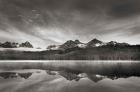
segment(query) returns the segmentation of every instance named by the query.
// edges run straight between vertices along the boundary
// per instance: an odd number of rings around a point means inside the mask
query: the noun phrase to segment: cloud
[[[102,40],[106,39],[107,40],[111,40],[108,36],[112,37],[116,40],[121,41],[119,40],[126,41],[126,40],[123,39],[129,39],[129,36],[130,38],[137,40],[133,42],[138,43],[137,37],[139,37],[140,31],[139,32],[140,12],[140,5],[139,7],[140,1],[138,0],[58,0],[5,0],[0,0],[0,34],[0,39],[3,41],[14,39],[14,40],[22,41],[24,38],[24,42],[26,40],[32,41],[35,44],[45,44],[42,46],[46,46],[50,44],[60,44],[70,39],[79,39],[85,42],[86,42],[96,37],[100,38]],[[23,36],[25,36],[21,39],[19,40],[19,34]],[[128,41],[132,43],[133,40],[132,41]],[[13,36],[9,35],[12,34]],[[118,34],[120,35],[115,35]]]

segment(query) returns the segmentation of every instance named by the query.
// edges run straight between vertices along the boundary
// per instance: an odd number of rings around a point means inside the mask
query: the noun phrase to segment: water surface
[[[140,62],[138,61],[1,61],[0,64],[0,92],[139,92],[140,88]]]

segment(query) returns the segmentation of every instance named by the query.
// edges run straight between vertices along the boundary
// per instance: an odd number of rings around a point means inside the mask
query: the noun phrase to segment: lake
[[[0,92],[139,92],[140,88],[140,62],[138,61],[76,61],[72,60],[58,61],[46,61],[38,60],[32,61],[34,60],[22,61],[14,61],[9,60],[5,61],[0,61]]]

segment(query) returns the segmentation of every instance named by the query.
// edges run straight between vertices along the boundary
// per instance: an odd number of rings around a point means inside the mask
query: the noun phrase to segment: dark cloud
[[[125,2],[121,2],[121,0],[119,3],[115,3],[112,7],[110,12],[111,14],[111,16],[118,17],[127,17],[135,15],[140,13],[139,9],[140,11],[139,3],[140,5],[140,1],[138,0],[132,0],[134,1],[130,0],[122,0]]]

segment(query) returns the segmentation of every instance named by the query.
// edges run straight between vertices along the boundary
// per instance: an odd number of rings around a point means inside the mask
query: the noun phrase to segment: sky
[[[27,41],[29,41],[36,47],[40,47],[45,48],[49,45],[54,44],[61,44],[68,40],[73,40],[78,39],[83,42],[87,42],[95,38],[106,42],[110,41],[127,42],[131,44],[140,44],[140,0],[0,0],[0,42],[11,41],[19,42],[19,43]]]

